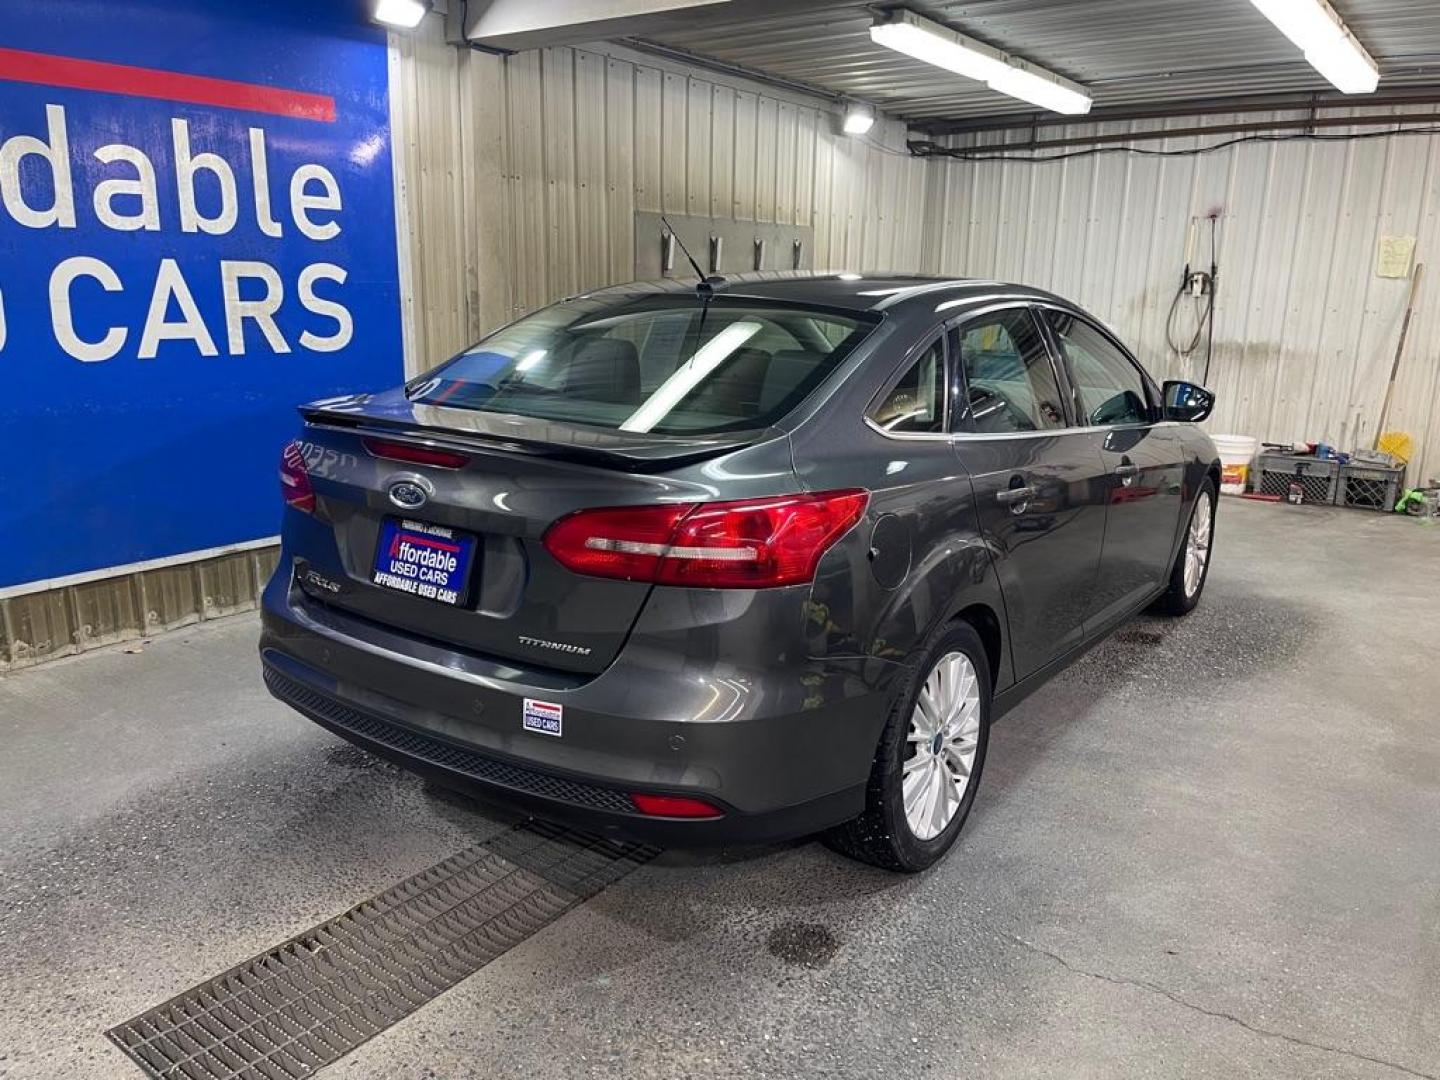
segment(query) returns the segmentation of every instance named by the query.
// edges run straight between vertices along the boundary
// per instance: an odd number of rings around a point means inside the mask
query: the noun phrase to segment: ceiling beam
[[[1083,123],[1095,123],[1275,111],[1307,111],[1343,108],[1354,109],[1359,105],[1354,97],[1330,92],[1317,93],[1277,93],[1183,100],[1148,106],[1117,106],[1095,109],[1082,118],[1057,116],[1051,113],[1020,113],[986,117],[946,119],[905,118],[910,127],[933,136],[998,131],[1039,129]],[[1440,104],[1440,84],[1364,96],[1364,110],[1401,106]]]
[[[1320,137],[1322,129],[1336,127],[1369,127],[1391,129],[1388,134],[1401,134],[1417,127],[1429,129],[1440,123],[1440,113],[1419,113],[1402,115],[1362,113],[1357,109],[1355,115],[1343,116],[1276,118],[1251,122],[1232,122],[1125,133],[1092,134],[1054,139],[1030,138],[1022,141],[955,147],[941,147],[934,143],[911,139],[909,144],[911,151],[919,156],[942,156],[968,160],[984,160],[1034,152],[1149,142],[1180,138],[1222,135],[1259,135],[1271,132],[1291,130]],[[1034,159],[1044,162],[1045,156]]]
[[[695,9],[723,9],[731,0],[473,0],[467,6],[464,29],[466,39],[487,48],[514,51],[558,45],[571,45],[607,38],[641,35],[695,19]]]

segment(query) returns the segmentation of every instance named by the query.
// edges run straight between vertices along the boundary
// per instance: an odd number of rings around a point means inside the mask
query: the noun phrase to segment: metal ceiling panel
[[[1226,96],[1277,93],[1328,93],[1332,87],[1302,59],[1295,48],[1246,0],[969,0],[949,4],[919,0],[902,5],[1084,84],[1093,91],[1096,108],[1174,104]],[[875,6],[852,0],[823,3],[794,0],[765,7],[718,5],[693,12],[686,25],[650,37],[652,42],[872,102],[896,116],[919,123],[1029,114],[1033,108],[981,85],[872,44],[867,33]],[[1440,84],[1440,4],[1426,0],[1333,0],[1336,8],[1381,67],[1381,91]]]

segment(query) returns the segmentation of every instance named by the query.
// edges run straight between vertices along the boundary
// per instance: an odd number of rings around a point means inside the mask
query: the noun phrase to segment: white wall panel
[[[418,34],[392,36],[392,79],[399,199],[407,236],[409,371],[436,363],[490,329],[567,294],[633,277],[635,212],[661,212],[814,226],[813,265],[916,269],[921,262],[926,176],[932,166],[906,156],[902,125],[882,120],[864,141],[837,135],[832,111],[812,99],[607,47],[528,51],[504,58],[444,45],[438,19],[430,19]]]
[[[1391,426],[1409,430],[1422,450],[1411,479],[1440,473],[1440,136],[1393,136],[1349,142],[1256,142],[1195,156],[1156,157],[1109,153],[1049,163],[916,160],[905,155],[903,127],[882,120],[863,141],[836,134],[832,112],[810,99],[605,46],[587,50],[559,48],[500,57],[445,47],[433,25],[416,37],[394,37],[394,102],[402,224],[409,236],[407,316],[412,370],[432,363],[495,326],[569,292],[628,279],[634,264],[634,213],[659,211],[813,225],[816,267],[933,272],[1016,280],[1052,289],[1085,305],[1115,327],[1159,375],[1198,375],[1199,353],[1185,366],[1166,344],[1166,320],[1180,273],[1189,218],[1220,209],[1220,288],[1211,383],[1221,396],[1213,427],[1275,440],[1310,438],[1355,445],[1372,439],[1409,282],[1375,277],[1374,250],[1382,232],[1417,235],[1417,260],[1431,262],[1392,409]],[[1067,126],[1066,137],[1192,126],[1192,119]],[[1194,150],[1200,138],[1179,136],[1142,145],[1161,150]],[[1208,236],[1202,228],[1196,263],[1208,263]],[[999,144],[999,135],[972,136],[968,145]]]
[[[1220,210],[1220,282],[1211,383],[1220,396],[1211,430],[1240,432],[1275,441],[1322,440],[1354,447],[1373,439],[1410,281],[1378,278],[1374,273],[1376,244],[1383,233],[1417,236],[1416,261],[1430,261],[1387,426],[1408,431],[1417,443],[1412,482],[1440,472],[1440,135],[1389,135],[1365,140],[1253,142],[1196,156],[1157,157],[1111,152],[1053,162],[931,160],[944,179],[927,183],[927,218],[943,232],[925,245],[922,271],[1014,280],[1050,289],[1086,306],[1113,326],[1159,376],[1197,376],[1204,344],[1186,367],[1166,343],[1166,321],[1183,264],[1189,218]],[[1066,127],[1065,137],[1192,126],[1195,120],[1185,119]],[[1194,149],[1199,138],[1179,137],[1139,145],[1160,150]],[[1202,226],[1195,262],[1208,265],[1208,230]],[[996,137],[970,136],[951,145],[984,146]]]

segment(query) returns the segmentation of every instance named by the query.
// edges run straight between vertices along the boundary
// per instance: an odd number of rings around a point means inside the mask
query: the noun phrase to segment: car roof
[[[869,273],[792,271],[762,271],[724,275],[723,284],[717,282],[716,295],[729,299],[746,298],[805,304],[864,312],[889,312],[902,316],[918,310],[932,311],[943,305],[947,309],[974,306],[995,299],[1036,299],[1073,307],[1069,302],[1051,293],[1028,286],[985,279],[953,278],[885,272]],[[694,293],[694,280],[678,277],[618,285],[585,293],[584,298],[622,302],[647,295]]]

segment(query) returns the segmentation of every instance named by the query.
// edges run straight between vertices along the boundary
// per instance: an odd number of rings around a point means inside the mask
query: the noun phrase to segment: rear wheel
[[[967,622],[947,627],[915,663],[906,687],[893,706],[873,761],[864,813],[833,830],[828,838],[832,846],[851,857],[888,869],[905,872],[922,871],[943,856],[954,843],[973,804],[987,750],[991,704],[989,661],[979,636]]]
[[[1187,614],[1197,606],[1208,575],[1212,545],[1216,500],[1214,484],[1208,477],[1203,483],[1196,498],[1181,546],[1171,573],[1168,588],[1154,604],[1154,611],[1175,616]]]

